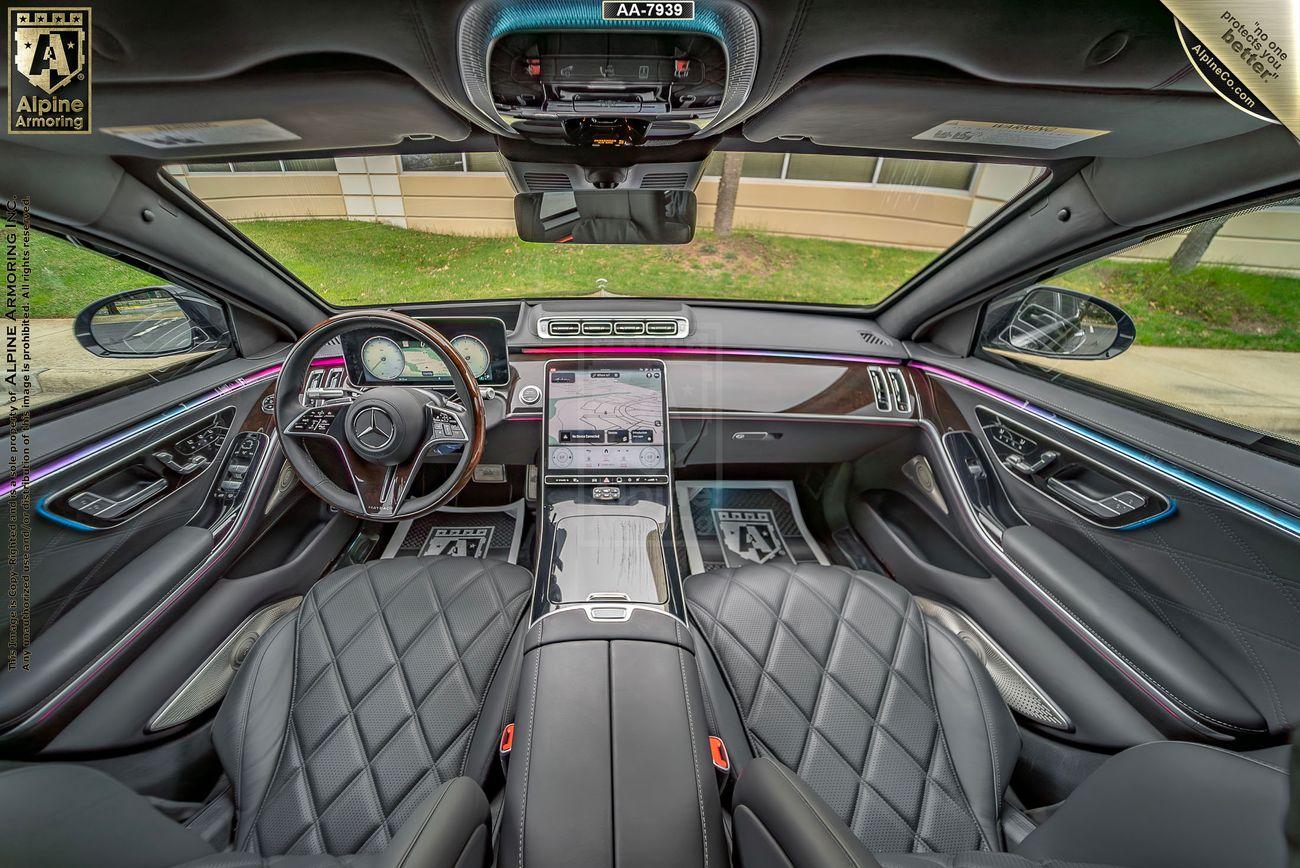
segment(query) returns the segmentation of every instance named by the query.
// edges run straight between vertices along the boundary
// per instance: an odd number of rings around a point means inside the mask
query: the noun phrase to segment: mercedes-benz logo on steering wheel
[[[368,449],[376,451],[382,450],[391,444],[396,434],[396,426],[390,415],[382,409],[374,407],[361,410],[353,420],[353,433],[356,441]]]

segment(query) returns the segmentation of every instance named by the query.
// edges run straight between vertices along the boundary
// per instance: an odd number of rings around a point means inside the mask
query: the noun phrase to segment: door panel
[[[996,642],[1068,718],[1071,726],[1064,732],[1051,727],[1052,736],[1108,752],[1162,737],[1160,731],[1060,632],[1034,600],[1024,594],[1008,570],[995,534],[989,528],[1002,522],[1024,524],[1008,503],[994,503],[1005,495],[982,453],[976,440],[969,456],[980,465],[988,507],[963,487],[969,472],[963,460],[960,471],[945,447],[967,443],[953,431],[940,439],[937,426],[926,424],[912,438],[903,438],[874,451],[855,466],[855,495],[848,503],[852,524],[893,578],[919,596],[956,609],[971,619]],[[933,470],[934,490],[926,491],[903,469],[922,456]],[[1022,717],[1022,725],[1042,729]]]
[[[944,427],[963,428],[979,437],[1012,507],[1028,526],[1007,531],[999,545],[1031,581],[1019,590],[1036,612],[1166,734],[1216,740],[1247,739],[1279,733],[1300,716],[1300,521],[1294,508],[1300,500],[1300,468],[980,360],[966,359],[928,368],[937,406],[947,406]],[[1081,488],[1097,502],[1125,490],[1145,498],[1141,505],[1119,516],[1092,514],[1086,505],[1045,486],[1053,470],[1035,474],[1006,461],[1012,451],[988,424],[994,412],[1014,429],[1069,451],[1059,463],[1083,465],[1092,474]]]
[[[34,445],[60,445],[40,451],[31,466],[29,489],[16,491],[13,480],[0,481],[0,496],[31,499],[30,527],[6,520],[2,529],[7,545],[12,534],[26,535],[25,546],[31,554],[30,672],[21,667],[0,673],[0,750],[21,757],[45,744],[87,707],[103,690],[210,590],[271,521],[266,509],[281,463],[270,400],[279,365],[243,362],[242,369],[214,384],[212,371],[201,371],[140,391],[124,401],[58,417],[32,427]],[[263,600],[248,594],[248,609],[222,611],[227,634]],[[118,429],[104,430],[104,418],[121,419],[126,411],[135,414]],[[191,645],[200,660],[220,643]],[[98,433],[76,440],[76,431]],[[98,748],[120,747],[111,741]]]

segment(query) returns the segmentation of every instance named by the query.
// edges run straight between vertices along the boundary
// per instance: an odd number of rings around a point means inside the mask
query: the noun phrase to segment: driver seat
[[[228,839],[214,846],[196,832],[168,820],[142,797],[106,775],[82,766],[28,763],[0,772],[0,831],[13,864],[125,866],[322,866],[485,866],[490,854],[491,818],[482,786],[491,770],[515,675],[508,647],[521,642],[520,619],[532,585],[531,573],[513,564],[469,558],[440,556],[381,560],[340,569],[315,583],[296,612],[278,621],[258,642],[242,666],[214,721],[213,740],[230,785]],[[215,800],[192,823],[222,808]]]

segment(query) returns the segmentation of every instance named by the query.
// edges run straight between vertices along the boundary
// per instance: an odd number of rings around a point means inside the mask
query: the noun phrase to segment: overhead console
[[[600,3],[520,6],[499,0],[483,0],[470,6],[462,20],[459,36],[459,55],[465,92],[492,129],[510,137],[585,147],[630,147],[677,142],[712,130],[744,104],[753,82],[758,52],[757,26],[749,10],[730,0],[701,0],[693,4],[661,4],[685,10],[680,18],[657,20],[604,20]]]
[[[489,82],[495,110],[521,134],[559,138],[580,146],[632,146],[646,144],[654,124],[655,138],[680,139],[695,133],[716,114],[722,103],[726,82],[727,59],[722,45],[711,37],[695,34],[645,33],[550,33],[514,33],[498,41],[491,50]]]

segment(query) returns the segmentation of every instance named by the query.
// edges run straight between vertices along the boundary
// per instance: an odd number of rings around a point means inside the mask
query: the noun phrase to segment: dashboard
[[[379,327],[345,334],[342,338],[343,356],[350,381],[362,386],[396,384],[447,387],[452,384],[447,368],[436,351],[422,341],[392,330]],[[444,335],[464,361],[480,386],[502,387],[509,384],[509,366],[505,324],[500,319],[489,317],[466,317],[428,318],[421,316],[420,320]]]

